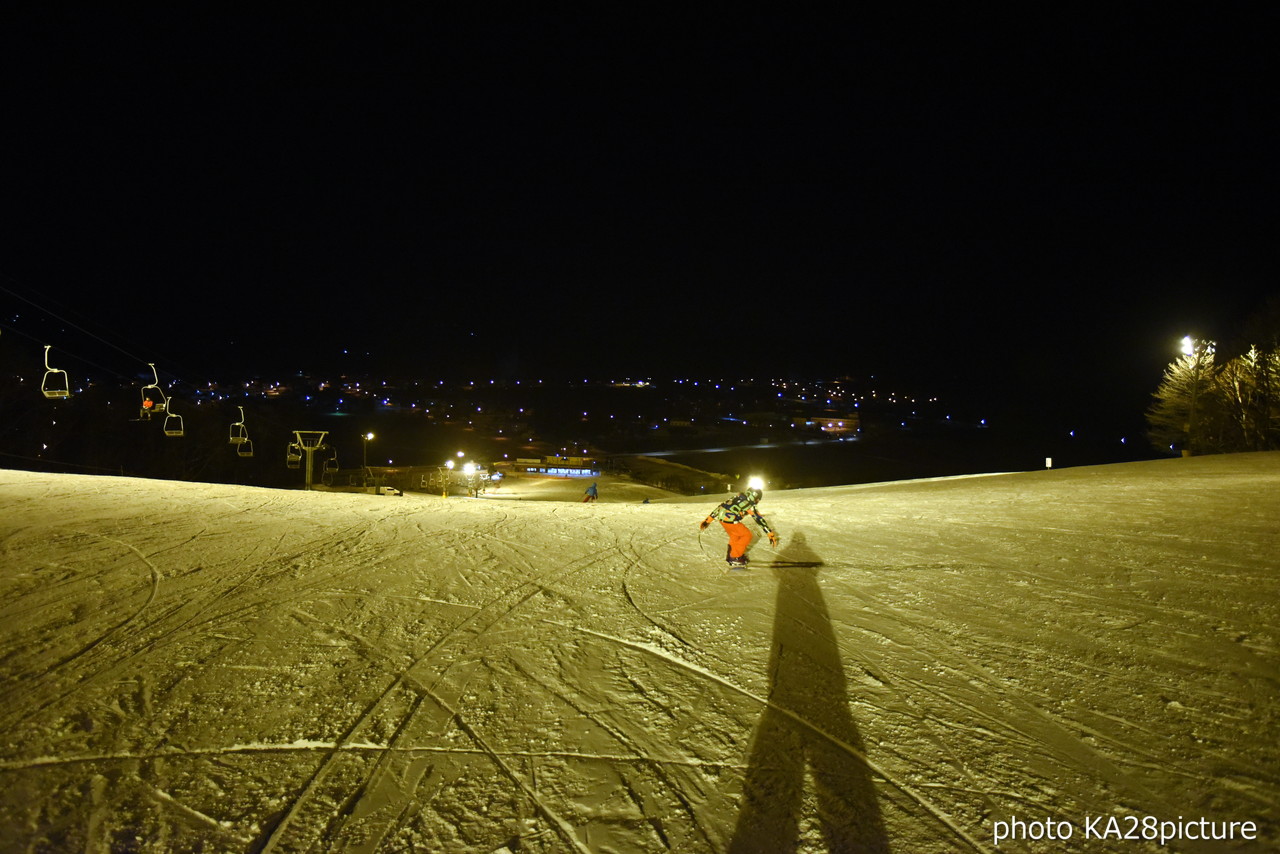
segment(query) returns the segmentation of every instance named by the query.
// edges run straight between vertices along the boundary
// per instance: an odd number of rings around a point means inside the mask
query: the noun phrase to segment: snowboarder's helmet
[[[762,497],[762,490],[758,488],[749,488],[746,492],[747,497],[754,503],[758,503]]]

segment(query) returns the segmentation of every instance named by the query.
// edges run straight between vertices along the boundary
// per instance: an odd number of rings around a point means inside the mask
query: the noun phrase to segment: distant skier
[[[714,521],[720,521],[729,538],[726,560],[730,566],[745,566],[748,562],[746,552],[752,540],[752,533],[742,521],[748,516],[753,517],[756,523],[767,535],[771,544],[776,547],[779,541],[778,535],[774,532],[765,519],[758,511],[757,506],[762,497],[762,490],[757,486],[752,485],[747,490],[720,504],[700,523],[700,530],[704,530]]]
[[[583,503],[592,503],[598,500],[598,492],[597,483],[593,482],[587,489],[583,499]]]

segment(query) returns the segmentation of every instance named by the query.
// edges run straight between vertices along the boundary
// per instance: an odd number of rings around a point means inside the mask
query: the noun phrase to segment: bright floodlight
[[[1195,340],[1190,336],[1186,336],[1182,339],[1181,346],[1181,352],[1185,355],[1193,355],[1195,351]]]
[[[371,440],[374,439],[374,434],[371,432],[367,433],[366,433],[364,438],[367,440]]]
[[[469,462],[464,465],[464,472],[468,477],[474,474],[476,469],[475,465]]]
[[[758,477],[751,477],[748,482],[748,489],[763,489],[764,483],[763,479],[757,476]]]

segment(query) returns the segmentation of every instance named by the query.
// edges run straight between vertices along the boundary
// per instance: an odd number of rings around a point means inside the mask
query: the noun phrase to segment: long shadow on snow
[[[889,852],[889,846],[869,769],[861,758],[866,752],[848,707],[847,687],[832,624],[817,578],[823,562],[798,535],[771,569],[778,583],[769,670],[769,704],[755,732],[744,787],[743,804],[728,851],[735,853],[764,852],[779,854],[797,851],[801,818],[805,810],[806,766],[812,771],[816,816],[829,852]]]

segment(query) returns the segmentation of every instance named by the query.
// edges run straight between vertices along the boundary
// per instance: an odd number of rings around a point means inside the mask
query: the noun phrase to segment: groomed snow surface
[[[517,481],[482,499],[344,494],[1,471],[0,824],[3,852],[222,851],[632,852],[1275,851],[1280,845],[1280,640],[1280,453],[1182,459],[957,479],[766,493],[761,507],[784,539],[776,552],[758,537],[748,572],[725,572],[723,531],[697,526],[719,497],[683,499],[602,480],[600,503],[579,503],[585,483]],[[1231,831],[1230,842],[1191,839]]]

